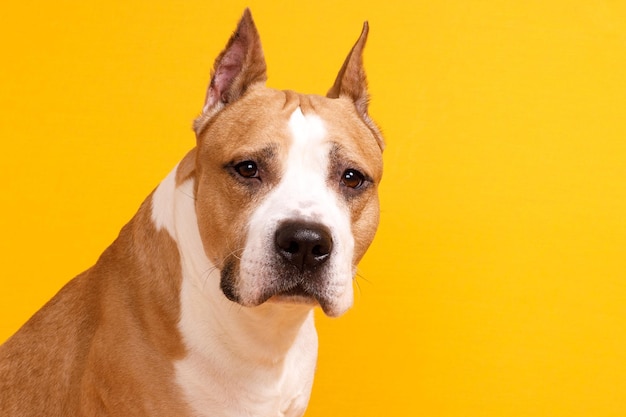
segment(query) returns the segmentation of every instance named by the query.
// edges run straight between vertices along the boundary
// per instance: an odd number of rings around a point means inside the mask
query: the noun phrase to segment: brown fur
[[[184,415],[185,409],[173,380],[173,359],[184,357],[185,351],[177,327],[180,309],[178,295],[181,283],[181,267],[176,245],[166,231],[157,231],[150,217],[150,196],[132,220],[123,228],[115,242],[105,251],[94,266],[71,281],[0,348],[0,416],[126,416],[139,415],[164,416]]]

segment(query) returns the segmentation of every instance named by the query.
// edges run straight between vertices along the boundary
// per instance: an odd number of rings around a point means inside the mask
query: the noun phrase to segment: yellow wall
[[[25,1],[5,3],[0,20],[2,51],[0,70],[0,171],[2,175],[0,230],[0,341],[6,338],[71,277],[92,264],[147,194],[193,144],[190,122],[200,110],[212,61],[223,46],[245,5],[251,6],[265,46],[271,86],[324,93],[367,18],[372,29],[366,55],[372,98],[371,112],[387,134],[386,173],[381,191],[382,222],[378,237],[361,266],[356,307],[339,320],[318,319],[321,342],[319,371],[308,416],[355,416],[598,417],[626,415],[626,3],[619,1],[345,1],[170,1]]]

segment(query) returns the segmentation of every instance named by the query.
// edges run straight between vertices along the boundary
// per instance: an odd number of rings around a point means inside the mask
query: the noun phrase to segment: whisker
[[[240,249],[232,250],[231,250],[229,255],[231,255],[236,258],[236,259],[241,260],[241,255],[243,252],[245,248],[238,248]]]
[[[206,285],[209,280],[210,276],[213,272],[217,270],[217,267],[213,266],[203,273],[201,274],[202,278],[202,287],[201,289],[204,293]]]
[[[359,278],[364,281],[371,285],[374,285],[374,283],[370,280],[365,277],[365,276],[358,272],[358,268],[357,271],[357,273],[355,275],[355,279],[358,278]]]
[[[197,200],[196,196],[192,194],[189,194],[182,189],[181,188],[177,188],[176,191],[184,195],[185,196],[190,198],[195,201]]]
[[[354,278],[354,281],[356,286],[357,292],[359,296],[363,296],[363,293],[361,285],[359,281],[362,281],[371,285],[374,285],[374,283],[366,278],[363,274],[360,273],[358,268],[357,266],[356,271]]]
[[[363,296],[362,295],[361,287],[357,278],[356,276],[354,280],[357,290],[357,292],[359,296]]]

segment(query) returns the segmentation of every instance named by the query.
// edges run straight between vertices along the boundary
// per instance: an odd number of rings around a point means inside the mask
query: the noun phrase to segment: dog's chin
[[[322,305],[320,298],[314,291],[310,291],[300,284],[287,288],[266,288],[255,300],[239,300],[240,304],[253,306],[257,306],[265,303],[282,304],[293,304],[309,306],[313,307]]]
[[[278,291],[269,297],[266,302],[270,303],[285,304],[291,304],[304,305],[314,307],[320,307],[326,316],[337,317],[343,314],[349,307],[342,308],[337,300],[326,297],[322,291],[309,290],[301,285],[296,286],[286,290]]]
[[[303,288],[299,285],[295,287],[287,290],[277,292],[266,300],[270,303],[287,304],[298,304],[314,306],[320,305],[315,296],[309,293]]]
[[[323,296],[309,291],[300,285],[288,289],[274,290],[269,290],[263,293],[260,297],[253,299],[245,299],[240,297],[229,288],[222,288],[225,296],[231,301],[246,307],[256,307],[265,304],[290,305],[297,305],[312,308],[320,306],[325,315],[332,317],[337,317],[343,314],[349,308],[342,308],[338,303]]]
[[[264,303],[282,304],[305,305],[315,307],[320,304],[313,298],[304,296],[300,296],[283,294],[276,294],[269,299]]]

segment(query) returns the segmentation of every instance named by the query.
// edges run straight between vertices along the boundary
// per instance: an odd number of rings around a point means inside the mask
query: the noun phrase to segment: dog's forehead
[[[225,108],[202,134],[202,141],[206,151],[214,155],[219,154],[227,162],[250,155],[256,155],[259,150],[271,148],[276,157],[285,159],[293,145],[299,145],[299,149],[305,151],[315,146],[327,149],[341,149],[346,159],[361,163],[377,181],[382,173],[382,159],[381,152],[374,135],[357,113],[352,102],[348,99],[331,99],[323,96],[302,94],[288,90],[281,91],[261,86],[253,86],[247,91],[245,96]]]

